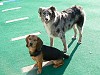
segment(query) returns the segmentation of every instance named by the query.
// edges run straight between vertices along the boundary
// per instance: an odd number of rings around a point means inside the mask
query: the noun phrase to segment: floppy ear
[[[27,36],[25,40],[26,40],[26,47],[28,47],[28,42],[29,44],[28,39],[30,36],[31,35]]]
[[[56,17],[55,16],[55,14],[56,8],[54,6],[52,6],[49,8],[52,12],[52,18]]]
[[[53,6],[52,6],[49,8],[53,11],[56,11],[56,8]]]
[[[37,45],[36,46],[37,50],[40,50],[43,44],[43,42],[38,36],[37,39],[38,37],[37,41]]]
[[[41,7],[40,7],[38,11],[38,12],[40,15],[41,17],[42,11],[43,11]]]

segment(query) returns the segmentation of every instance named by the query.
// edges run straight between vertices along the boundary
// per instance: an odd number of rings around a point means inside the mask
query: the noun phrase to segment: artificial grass
[[[49,38],[38,15],[38,8],[41,7],[48,7],[52,5],[56,7],[58,11],[60,11],[70,7],[73,5],[78,5],[82,6],[86,13],[86,21],[84,27],[82,43],[83,44],[79,45],[77,43],[78,38],[74,41],[70,40],[73,35],[73,30],[66,32],[66,39],[68,46],[69,44],[69,49],[67,53],[68,55],[69,53],[70,57],[67,61],[66,59],[64,65],[56,69],[51,65],[43,68],[43,71],[41,75],[99,75],[100,73],[100,50],[100,27],[99,23],[100,19],[99,17],[100,15],[100,8],[99,10],[100,4],[100,0],[92,1],[94,0],[76,0],[53,0],[29,0],[31,1],[25,0],[15,0],[17,1],[4,3],[4,5],[0,7],[0,49],[0,75],[33,75],[35,71],[30,71],[26,73],[22,73],[21,68],[31,65],[35,63],[35,61],[33,61],[29,55],[28,50],[25,46],[25,39],[20,40],[11,42],[11,38],[12,38],[28,34],[40,31],[42,33],[39,36],[43,41],[45,45],[49,45]],[[20,21],[6,24],[5,21],[22,17],[26,17],[27,15],[29,18],[28,20]],[[59,38],[55,38],[55,42],[54,47],[55,47],[61,50],[63,49],[63,46],[61,41]],[[21,6],[22,8],[18,10],[14,10],[5,12],[1,12],[2,10],[15,7],[19,7],[17,6]]]

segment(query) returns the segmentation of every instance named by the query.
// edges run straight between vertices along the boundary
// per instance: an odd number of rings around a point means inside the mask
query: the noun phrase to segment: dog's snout
[[[30,46],[34,45],[32,44],[34,43],[30,43]]]
[[[49,19],[45,18],[46,21],[49,21],[47,20]]]

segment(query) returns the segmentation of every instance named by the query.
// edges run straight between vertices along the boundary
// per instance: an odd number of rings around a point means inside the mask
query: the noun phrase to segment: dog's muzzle
[[[45,18],[45,21],[48,21],[48,18]]]
[[[50,19],[50,16],[48,14],[44,19],[46,24],[47,23],[48,23]]]

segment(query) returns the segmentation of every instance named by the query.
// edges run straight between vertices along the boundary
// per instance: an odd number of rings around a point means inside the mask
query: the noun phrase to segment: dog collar
[[[43,45],[39,48],[41,49],[36,49],[36,51],[34,52],[29,51],[30,55],[30,56],[34,56],[35,57],[39,55],[42,51],[42,49]]]
[[[38,56],[41,52],[41,50],[38,51],[38,50],[35,52],[30,52],[29,50],[30,56],[34,56],[34,57]]]

